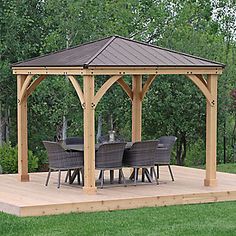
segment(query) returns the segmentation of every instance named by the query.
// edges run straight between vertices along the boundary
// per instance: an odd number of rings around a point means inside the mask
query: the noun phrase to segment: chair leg
[[[129,178],[130,180],[134,179],[135,171],[135,170],[134,168]]]
[[[81,171],[82,179],[82,186],[84,186],[84,169],[82,167]]]
[[[159,179],[160,178],[160,174],[159,165],[157,165],[157,178]]]
[[[110,170],[110,184],[113,184],[114,176],[114,170]]]
[[[126,180],[122,169],[119,169],[119,173],[121,174],[121,178],[123,179],[123,183],[126,188],[127,184],[126,186]]]
[[[122,169],[119,169],[119,174],[118,183],[121,184],[122,175],[121,171],[122,173]]]
[[[101,189],[103,189],[104,179],[104,170],[101,170],[101,180],[100,178],[101,184]]]
[[[61,174],[61,170],[59,170],[58,177],[58,184],[57,188],[60,188]]]
[[[78,181],[78,185],[80,185],[80,177],[81,169],[78,169],[77,179]]]
[[[45,186],[48,186],[48,184],[52,170],[51,167],[48,172],[48,175],[46,181]]]
[[[146,169],[142,168],[142,182],[145,182],[145,170]]]
[[[150,175],[152,179],[153,177],[153,168],[155,167],[151,167],[150,170]]]
[[[174,178],[170,165],[168,165],[169,170],[172,180],[173,182],[174,180]]]
[[[136,186],[138,175],[138,168],[134,168],[134,182],[135,186]]]
[[[99,174],[99,178],[98,179],[100,180],[102,176],[102,169]]]
[[[138,176],[139,170],[141,168],[137,168],[136,180],[138,180]]]
[[[157,185],[159,185],[159,183],[156,171],[155,172],[155,168],[153,168],[153,171],[154,175]]]
[[[66,174],[65,180],[65,184],[68,180],[69,174],[69,169]]]
[[[148,169],[146,168],[144,168],[145,172],[144,172],[149,182],[152,183],[152,178],[150,174],[149,173]]]
[[[73,170],[69,169],[67,173],[69,181],[69,184],[72,184],[72,178],[71,171]]]

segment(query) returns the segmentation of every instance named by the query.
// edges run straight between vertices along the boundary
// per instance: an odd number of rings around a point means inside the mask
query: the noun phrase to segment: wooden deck
[[[176,166],[172,166],[175,178],[175,182],[171,182],[167,167],[160,167],[160,185],[150,184],[142,184],[135,186],[128,185],[126,188],[121,185],[105,185],[104,189],[98,189],[97,195],[88,195],[84,194],[80,186],[76,184],[73,185],[63,184],[59,190],[56,186],[57,173],[53,173],[48,187],[44,186],[47,173],[34,173],[30,175],[31,182],[21,182],[17,181],[17,175],[0,175],[0,211],[6,212],[20,216],[32,216],[56,214],[74,212],[108,211],[110,210],[127,209],[145,207],[182,204],[214,202],[236,200],[236,175],[217,172],[218,187],[204,187],[203,182],[205,171],[197,169]],[[130,172],[127,169],[125,175],[128,176]]]

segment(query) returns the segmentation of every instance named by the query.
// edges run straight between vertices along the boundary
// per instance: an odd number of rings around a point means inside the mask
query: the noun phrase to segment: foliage
[[[13,147],[9,144],[5,144],[1,147],[0,148],[0,166],[2,167],[3,173],[17,173],[18,169],[18,168],[17,147]],[[32,151],[29,150],[28,153],[28,166],[29,172],[32,172],[37,170],[38,166],[38,159],[37,157],[33,155]]]
[[[205,144],[203,140],[202,139],[198,139],[198,140],[190,145],[189,146],[187,150],[187,155],[185,164],[187,165],[185,166],[197,166],[205,164]]]
[[[107,212],[83,213],[78,214],[74,213],[54,216],[30,217],[18,217],[10,215],[4,213],[0,213],[0,223],[1,235],[7,236],[14,235],[21,235],[25,236],[30,235],[45,235],[104,235],[158,235],[162,236],[166,235],[187,236],[191,235],[196,236],[202,235],[207,236],[216,235],[214,236],[233,235],[236,229],[235,223],[236,213],[236,206],[235,202],[225,202],[223,203],[200,204],[190,205],[145,208],[130,210],[123,210]]]
[[[15,146],[17,133],[16,124],[16,83],[11,71],[10,64],[15,62],[107,36],[116,34],[151,43],[172,49],[218,61],[228,65],[219,80],[218,93],[218,162],[229,161],[233,159],[236,133],[236,125],[235,107],[230,95],[236,88],[236,56],[235,33],[236,15],[234,14],[236,5],[234,1],[227,0],[219,1],[204,0],[192,1],[173,0],[169,1],[165,0],[158,1],[154,0],[124,0],[114,1],[106,0],[102,1],[94,0],[69,1],[63,0],[34,0],[30,1],[22,0],[0,0],[0,27],[1,31],[0,44],[0,102],[4,110],[9,111],[10,129],[10,140]],[[157,78],[144,100],[143,107],[143,139],[157,138],[162,135],[177,135],[176,162],[182,165],[189,161],[189,152],[196,162],[197,155],[193,154],[196,142],[201,139],[205,143],[205,99],[193,83],[183,76],[174,76],[164,75]],[[66,77],[49,76],[38,87],[29,99],[29,114],[29,148],[35,152],[43,149],[42,140],[48,139],[53,140],[62,125],[63,115],[68,121],[68,136],[83,136],[83,112],[77,94]],[[103,118],[103,134],[110,129],[110,117],[113,117],[115,130],[129,140],[131,136],[131,104],[127,96],[118,85],[113,85],[99,103],[96,109],[96,125],[99,113]],[[96,79],[96,90],[100,87],[108,77],[99,75]],[[131,76],[125,76],[126,83],[131,84]],[[78,82],[82,83],[81,77],[77,76]]]

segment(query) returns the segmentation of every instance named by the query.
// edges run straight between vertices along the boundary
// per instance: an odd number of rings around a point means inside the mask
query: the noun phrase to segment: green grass
[[[236,174],[236,163],[229,163],[225,164],[221,164],[217,165],[217,171],[224,172],[232,173]]]
[[[29,236],[38,235],[44,236],[49,235],[119,235],[123,236],[134,235],[156,235],[160,236],[165,235],[185,235],[192,236],[197,235],[212,236],[217,235],[221,236],[228,235],[236,235],[236,202],[226,202],[222,203],[189,205],[161,207],[107,212],[85,213],[73,213],[65,215],[37,217],[26,217],[22,218],[10,215],[4,213],[0,213],[0,235],[15,235],[20,236],[31,235]]]
[[[217,171],[222,172],[232,173],[236,174],[236,163],[228,163],[224,164],[218,164],[217,167]],[[205,169],[205,165],[203,166],[192,166],[195,168]]]

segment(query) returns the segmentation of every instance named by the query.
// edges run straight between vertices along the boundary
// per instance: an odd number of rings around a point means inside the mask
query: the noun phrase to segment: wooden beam
[[[84,74],[105,75],[113,75],[120,74],[124,75],[127,74],[131,75],[156,74],[221,74],[223,70],[222,67],[116,67],[118,68],[112,67],[88,67],[90,68],[85,71],[84,70]]]
[[[27,91],[27,96],[30,96],[32,93],[36,88],[46,77],[46,75],[41,75],[40,77],[35,80],[28,86]]]
[[[203,75],[201,75],[197,74],[196,76],[200,79],[203,84],[205,84],[205,86],[207,86],[207,82],[205,78],[204,79]]]
[[[85,71],[82,67],[13,67],[13,74],[32,74],[49,75],[83,75]]]
[[[94,77],[92,76],[84,76],[83,80],[84,88],[84,98],[85,102],[84,111],[84,185],[83,189],[86,193],[91,194],[92,194],[96,193],[95,178],[95,132],[94,115],[95,111],[94,100]]]
[[[220,67],[90,67],[87,69],[80,67],[13,67],[13,74],[39,74],[44,75],[42,74],[49,75],[123,75],[128,74],[128,75],[161,74],[201,74],[221,74],[224,68]]]
[[[132,79],[132,89],[133,93],[132,108],[132,142],[141,141],[141,137],[142,121],[142,102],[141,98],[142,86],[142,76],[140,75],[134,75]]]
[[[21,92],[25,84],[28,83],[30,77],[27,77],[27,75],[18,75],[17,78],[17,86],[18,106],[18,124],[17,122],[18,130],[18,176],[20,181],[25,182],[29,181],[28,168],[28,146],[27,125],[27,96],[22,96]],[[21,98],[21,103],[20,101]]]
[[[156,76],[157,75],[149,75],[149,76],[143,87],[141,94],[141,99],[144,100],[142,99],[146,96],[145,95],[149,89],[154,80],[155,80]]]
[[[96,106],[102,97],[111,86],[118,80],[123,76],[121,75],[117,75],[110,77],[101,87],[97,92],[94,98],[94,102],[95,106],[96,108]]]
[[[194,75],[187,75],[187,76],[200,90],[204,95],[209,103],[213,102],[212,101],[212,96],[208,88],[204,82],[200,79],[199,78],[198,76]]]
[[[23,97],[27,97],[27,90],[30,83],[34,75],[28,75],[25,80],[24,83],[21,88],[20,94],[18,98],[21,104],[21,101],[25,98]]]
[[[124,90],[131,100],[133,99],[133,94],[132,90],[126,82],[121,78],[117,80],[117,82],[122,88]]]
[[[208,84],[208,88],[211,94],[212,98],[212,102],[207,101],[206,116],[206,176],[204,181],[204,185],[207,186],[215,186],[217,185],[216,174],[216,166],[217,144],[217,84],[218,76],[216,75],[209,75],[208,78],[207,82]]]
[[[84,95],[82,90],[78,82],[74,76],[70,75],[69,74],[68,78],[71,82],[75,89],[80,100],[82,106],[84,106],[85,102],[84,99]]]

